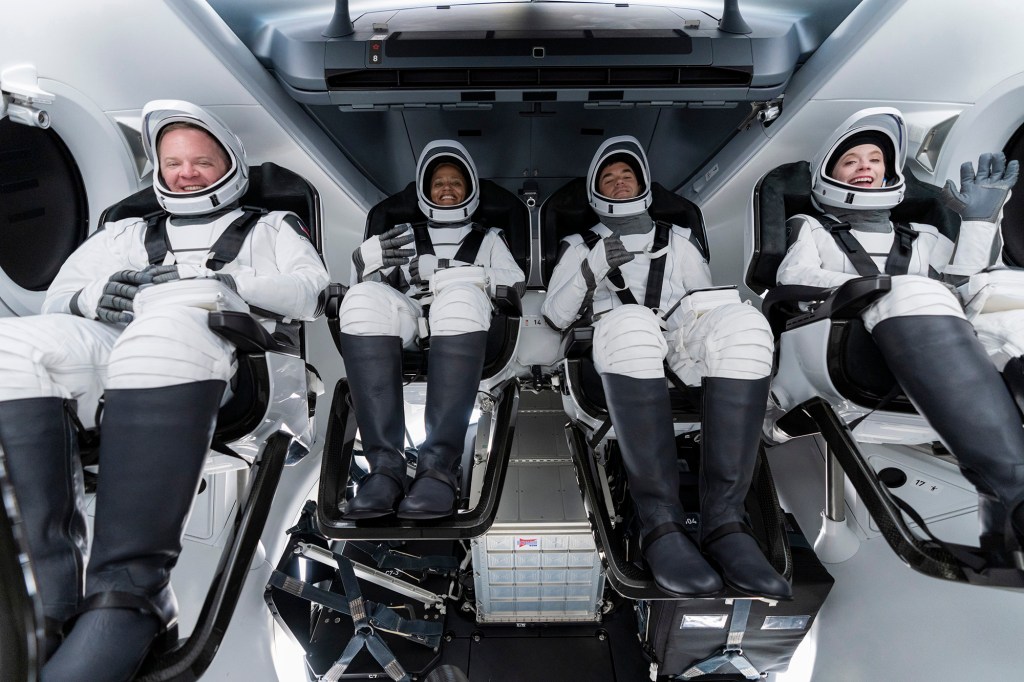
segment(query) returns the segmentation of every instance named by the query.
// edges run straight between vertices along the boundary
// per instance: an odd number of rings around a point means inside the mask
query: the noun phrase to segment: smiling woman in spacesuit
[[[237,203],[248,187],[248,166],[240,140],[214,115],[185,101],[154,101],[143,109],[143,139],[154,169],[154,190],[167,215],[162,221],[131,218],[106,224],[71,255],[48,290],[41,315],[0,320],[0,440],[24,520],[37,584],[46,619],[44,680],[128,680],[160,634],[176,643],[176,602],[168,580],[181,550],[181,538],[228,383],[236,369],[233,345],[207,329],[208,310],[179,303],[134,309],[141,286],[168,287],[180,279],[207,280],[211,288],[235,294],[255,309],[286,318],[311,319],[329,275],[295,215],[241,209]],[[88,556],[88,573],[83,575],[86,542],[76,428],[93,426],[102,394],[100,462],[93,541]],[[61,633],[72,626],[63,644]]]
[[[789,583],[775,572],[761,552],[744,519],[743,502],[751,482],[768,396],[773,344],[768,323],[758,310],[742,303],[733,289],[730,298],[703,310],[697,305],[675,305],[685,297],[689,304],[712,284],[708,263],[690,239],[689,228],[654,222],[647,210],[652,201],[650,172],[644,150],[634,137],[609,138],[595,154],[587,178],[588,197],[601,222],[586,234],[566,238],[542,311],[549,324],[563,330],[585,316],[594,319],[594,365],[600,373],[629,484],[642,527],[642,551],[659,588],[675,596],[714,595],[726,584],[750,594],[786,599],[792,594]],[[700,487],[701,511],[701,546],[723,573],[721,578],[684,533],[684,513],[679,497],[678,461],[665,368],[665,363],[687,385],[703,385]]]
[[[776,275],[779,283],[834,287],[859,276],[892,274],[892,290],[866,309],[861,318],[906,394],[958,459],[963,474],[978,490],[982,548],[990,550],[995,561],[1007,561],[1003,552],[1004,536],[1014,545],[1024,541],[1024,433],[1021,416],[998,370],[1011,370],[1024,350],[1024,310],[987,312],[982,301],[989,291],[982,285],[994,273],[983,273],[998,251],[998,217],[1017,177],[1017,162],[1007,165],[1002,154],[982,154],[977,172],[969,162],[962,166],[960,191],[949,181],[943,191],[945,202],[963,218],[956,245],[928,224],[893,225],[888,212],[903,200],[905,188],[903,169],[907,154],[906,124],[900,112],[889,107],[860,111],[841,125],[812,163],[812,195],[823,216],[796,215],[786,223],[792,243]],[[941,279],[960,285],[959,292],[981,291],[968,302],[966,315],[960,300]]]
[[[360,519],[396,515],[408,519],[429,519],[449,516],[455,512],[459,491],[458,470],[481,375],[496,286],[508,285],[523,293],[525,278],[499,231],[472,223],[471,217],[480,202],[480,189],[474,162],[463,145],[446,139],[429,143],[421,153],[416,170],[418,204],[428,222],[418,230],[405,223],[368,239],[353,253],[353,285],[344,298],[339,313],[340,341],[364,453],[371,470],[346,508],[346,518]],[[407,487],[401,350],[430,335],[425,416],[426,439],[418,450],[415,480]]]

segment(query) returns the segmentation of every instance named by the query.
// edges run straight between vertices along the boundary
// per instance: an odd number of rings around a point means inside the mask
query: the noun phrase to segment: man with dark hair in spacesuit
[[[689,228],[655,222],[647,212],[652,200],[650,172],[644,150],[634,137],[609,138],[595,154],[587,176],[588,199],[601,221],[586,234],[566,237],[542,310],[550,325],[563,330],[581,319],[594,319],[593,362],[601,376],[610,415],[641,525],[643,554],[660,590],[675,596],[713,595],[721,590],[723,581],[744,593],[781,599],[791,598],[791,585],[768,564],[745,520],[744,503],[757,457],[773,360],[773,342],[768,323],[757,309],[741,302],[734,289],[726,299],[704,309],[694,302],[712,283],[707,261],[691,240]],[[701,513],[700,547],[721,569],[721,578],[684,531],[684,513],[679,496],[679,472],[665,364],[684,384],[703,387],[700,487]],[[720,298],[722,291],[705,291]]]
[[[496,287],[506,284],[523,292],[526,280],[499,231],[472,223],[471,217],[480,202],[479,182],[473,160],[461,144],[446,139],[429,143],[421,153],[416,170],[417,203],[428,222],[417,226],[403,224],[367,239],[353,254],[353,283],[339,310],[340,340],[363,449],[371,470],[346,508],[346,518],[361,519],[395,514],[404,519],[432,519],[453,515],[458,502],[460,462],[481,376]],[[408,486],[406,479],[404,408],[402,385],[402,349],[430,336],[425,419],[426,439],[418,448],[415,480]]]
[[[822,215],[795,215],[787,222],[791,245],[778,270],[778,282],[831,288],[856,277],[886,273],[892,275],[891,290],[863,311],[862,320],[905,393],[956,457],[965,476],[978,489],[981,544],[997,562],[1007,562],[1004,540],[1018,546],[1024,539],[1024,432],[1019,411],[999,371],[1020,373],[1020,357],[1024,352],[1024,293],[1016,284],[1018,304],[984,305],[993,288],[984,286],[992,278],[1016,274],[1006,270],[983,271],[1000,259],[998,218],[1018,175],[1017,161],[1007,164],[1001,153],[981,155],[977,172],[969,162],[962,165],[960,191],[950,180],[942,191],[945,202],[963,218],[955,244],[929,224],[898,225],[890,220],[889,211],[903,201],[906,186],[903,171],[907,155],[907,128],[901,112],[890,107],[859,111],[838,127],[811,165],[813,198]],[[968,308],[963,305],[947,284],[956,285]]]
[[[128,680],[159,637],[176,644],[177,605],[168,579],[180,552],[185,522],[197,489],[221,404],[236,368],[234,346],[207,328],[208,310],[188,299],[234,299],[238,307],[281,319],[312,319],[329,275],[296,215],[282,212],[264,213],[238,204],[248,185],[248,164],[240,141],[215,115],[187,102],[163,100],[148,103],[143,111],[143,141],[154,170],[153,188],[166,216],[125,219],[104,225],[69,257],[48,290],[40,315],[0,320],[0,440],[25,525],[35,575],[46,618],[44,680]],[[77,430],[95,426],[100,430],[100,473],[96,497],[94,535],[84,576],[86,533]],[[174,293],[171,303],[153,296],[142,310],[143,294]]]

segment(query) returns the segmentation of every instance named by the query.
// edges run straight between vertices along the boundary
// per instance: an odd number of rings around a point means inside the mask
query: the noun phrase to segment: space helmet
[[[820,208],[871,209],[891,209],[901,202],[905,194],[906,186],[903,170],[907,155],[907,125],[901,113],[896,108],[882,107],[861,110],[850,117],[831,135],[827,143],[810,164],[812,198]],[[884,185],[878,188],[858,187],[841,182],[830,176],[837,162],[848,150],[862,144],[875,144],[882,150],[886,168]]]
[[[144,106],[142,116],[142,132],[145,151],[154,168],[153,188],[159,203],[168,212],[175,215],[203,215],[238,200],[248,188],[249,171],[243,146],[239,138],[215,115],[194,104],[179,100],[154,100]],[[162,178],[157,147],[161,130],[168,125],[179,122],[187,123],[205,130],[217,141],[227,154],[229,161],[229,169],[221,178],[209,186],[194,192],[172,192]]]
[[[431,221],[439,223],[454,223],[468,220],[477,209],[480,199],[479,183],[476,168],[472,158],[464,146],[454,140],[435,140],[426,145],[419,157],[416,170],[417,198],[419,207],[425,216]],[[438,167],[448,164],[459,169],[466,181],[466,191],[463,201],[457,205],[443,206],[433,203],[430,188],[431,178]]]
[[[644,149],[636,138],[631,136],[618,136],[606,140],[595,153],[587,174],[587,196],[589,204],[600,217],[626,217],[640,214],[648,209],[652,202],[650,175],[649,167]],[[598,190],[599,172],[609,165],[617,162],[626,163],[632,170],[638,182],[638,195],[627,199],[615,199],[603,196]]]

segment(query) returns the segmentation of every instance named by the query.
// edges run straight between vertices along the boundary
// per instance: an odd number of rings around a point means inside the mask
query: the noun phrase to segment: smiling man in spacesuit
[[[170,287],[182,279],[205,280],[212,292],[233,293],[264,315],[311,320],[329,275],[295,215],[239,208],[238,202],[248,187],[248,167],[240,140],[214,115],[185,101],[154,101],[143,109],[143,140],[154,169],[154,190],[167,217],[131,218],[106,224],[71,255],[48,290],[40,315],[0,320],[0,441],[26,526],[33,567],[47,619],[44,680],[128,680],[160,634],[175,642],[177,606],[168,578],[181,550],[181,538],[227,386],[236,369],[234,346],[207,329],[208,310],[186,304],[151,305],[136,315],[135,299],[142,286]],[[96,495],[94,538],[88,556],[88,574],[83,574],[86,541],[76,429],[93,426],[102,396],[99,484]],[[60,632],[74,623],[62,644]]]
[[[456,141],[440,140],[426,145],[415,169],[418,204],[428,222],[415,227],[405,223],[366,240],[353,254],[353,286],[344,297],[339,313],[340,341],[364,453],[371,469],[346,509],[346,517],[356,519],[393,515],[408,519],[431,519],[453,515],[458,501],[458,471],[482,370],[496,287],[508,284],[523,293],[525,278],[499,231],[472,223],[471,217],[481,198],[476,168],[466,149]],[[407,490],[401,349],[429,335],[429,361],[425,415],[426,440],[418,449],[416,477]]]
[[[904,199],[907,132],[902,113],[889,107],[860,111],[838,127],[811,165],[813,199],[822,211],[822,216],[796,215],[787,222],[791,245],[778,270],[778,283],[833,287],[853,278],[886,273],[892,276],[892,289],[865,310],[861,317],[904,391],[957,458],[964,475],[978,489],[982,547],[1002,561],[1004,535],[1013,545],[1024,541],[1024,433],[1021,416],[999,370],[1019,371],[1019,358],[1024,350],[1024,310],[986,312],[978,300],[968,301],[969,319],[960,301],[942,279],[969,293],[994,273],[981,273],[998,257],[998,217],[1018,174],[1016,161],[1007,165],[1002,154],[983,154],[976,173],[971,163],[962,165],[960,190],[950,181],[943,190],[944,200],[963,218],[955,245],[930,224],[893,224],[888,212]],[[1018,293],[1024,308],[1024,290]]]
[[[609,138],[595,154],[587,178],[588,197],[601,222],[586,234],[566,238],[542,311],[551,326],[564,330],[580,319],[594,319],[593,362],[600,373],[629,484],[642,527],[642,551],[659,588],[678,597],[716,594],[724,582],[749,594],[787,599],[792,588],[768,563],[746,524],[743,505],[756,461],[773,360],[773,343],[768,323],[758,310],[741,302],[736,292],[704,292],[720,300],[704,308],[694,300],[712,285],[708,262],[691,240],[689,228],[654,222],[647,210],[652,201],[650,172],[644,150],[634,137]],[[678,464],[665,364],[685,384],[703,386],[700,486],[701,512],[701,547],[723,572],[721,578],[683,531],[684,512],[679,497]]]

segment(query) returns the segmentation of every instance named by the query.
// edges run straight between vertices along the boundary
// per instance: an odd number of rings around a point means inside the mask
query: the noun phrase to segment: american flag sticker
[[[537,538],[529,538],[519,537],[517,548],[523,548],[525,547],[530,548],[537,548],[539,545]]]

